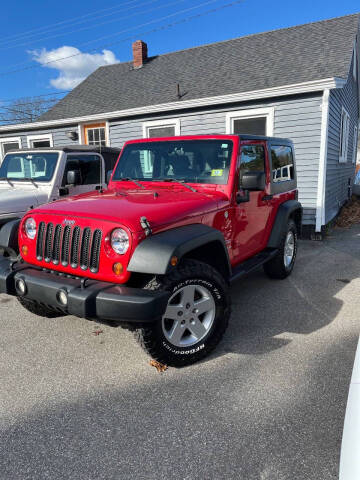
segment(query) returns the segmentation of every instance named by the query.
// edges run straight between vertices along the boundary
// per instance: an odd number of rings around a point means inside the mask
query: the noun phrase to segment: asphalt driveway
[[[49,320],[38,318],[22,309],[14,299],[0,294],[0,480],[129,479],[158,480],[162,479],[321,480],[337,480],[341,438],[348,390],[359,331],[360,292],[360,226],[347,231],[337,231],[324,242],[301,242],[297,264],[293,275],[285,281],[269,280],[259,271],[232,287],[233,313],[230,327],[223,342],[214,354],[204,362],[181,370],[171,369],[160,375],[149,363],[149,359],[134,342],[130,332],[71,317]],[[104,333],[93,334],[100,328]]]

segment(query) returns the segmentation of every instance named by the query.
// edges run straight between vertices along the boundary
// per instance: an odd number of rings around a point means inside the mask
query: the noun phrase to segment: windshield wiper
[[[118,180],[123,181],[130,181],[134,183],[138,186],[142,188],[143,189],[145,189],[145,187],[139,182],[135,179],[133,179],[129,177],[124,177]]]
[[[197,190],[190,185],[185,182],[186,181],[182,179],[168,178],[162,178],[164,179],[160,179],[160,181],[168,182],[172,182],[179,183],[187,188],[193,192],[197,192]]]
[[[10,181],[8,177],[0,177],[0,181],[6,180],[9,184],[9,185],[13,187],[14,186],[12,182]]]

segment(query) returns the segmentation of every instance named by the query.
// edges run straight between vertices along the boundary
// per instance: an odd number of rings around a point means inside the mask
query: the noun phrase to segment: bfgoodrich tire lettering
[[[197,306],[202,300],[201,295],[203,295],[203,306],[204,312],[194,313],[195,317],[191,314],[192,304],[188,314],[184,305],[184,328],[184,335],[172,343],[169,339],[168,331],[165,322],[170,319],[160,319],[150,327],[135,330],[135,336],[142,347],[151,357],[162,363],[172,366],[179,367],[191,364],[203,358],[211,352],[220,341],[227,327],[230,315],[230,300],[227,286],[223,278],[215,269],[204,263],[189,259],[183,261],[178,268],[166,276],[153,278],[144,288],[154,290],[168,290],[171,294],[170,299],[180,297],[185,292],[194,291]],[[199,342],[193,333],[191,325],[195,326],[200,318],[202,323],[199,335]]]

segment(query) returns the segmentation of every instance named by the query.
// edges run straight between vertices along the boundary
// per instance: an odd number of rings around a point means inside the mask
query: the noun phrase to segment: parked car
[[[360,447],[360,340],[359,340],[355,357],[353,370],[349,390],[344,425],[341,449],[340,462],[339,480],[355,480],[360,478],[360,458],[358,454]]]
[[[70,146],[64,147],[14,150],[6,154],[1,164],[0,171],[0,226],[12,219],[22,217],[28,210],[57,199],[64,196],[74,195],[105,187],[107,172],[113,169],[121,150],[115,148],[88,146]]]
[[[155,359],[168,365],[181,366],[193,363],[211,352],[220,341],[227,327],[230,315],[229,284],[261,265],[270,278],[283,279],[292,272],[296,256],[298,235],[301,229],[302,208],[297,199],[296,175],[293,145],[290,140],[246,135],[216,135],[144,139],[127,142],[122,151],[107,190],[102,192],[94,192],[55,202],[28,212],[22,220],[9,223],[0,231],[0,245],[11,251],[19,243],[21,259],[3,258],[0,263],[0,292],[16,296],[24,307],[35,314],[48,317],[70,314],[84,318],[111,321],[133,330],[142,347]],[[272,171],[287,165],[294,167],[284,181],[274,181]]]

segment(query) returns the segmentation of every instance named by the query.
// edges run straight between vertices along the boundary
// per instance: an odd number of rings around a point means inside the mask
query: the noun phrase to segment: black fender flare
[[[283,234],[286,228],[288,221],[290,217],[296,214],[296,221],[299,232],[301,235],[302,211],[302,207],[300,203],[296,200],[288,200],[280,205],[278,209],[274,223],[268,242],[267,247],[270,248],[278,248]]]
[[[21,219],[15,219],[9,221],[1,226],[0,231],[0,248],[4,248],[5,250],[17,252],[19,251],[18,240],[18,232]]]
[[[170,262],[172,257],[176,257],[180,260],[186,254],[198,248],[214,242],[219,242],[225,253],[227,261],[226,270],[230,277],[231,269],[228,253],[223,234],[217,229],[201,224],[193,224],[171,229],[148,237],[144,240],[135,248],[127,268],[128,271],[146,274],[154,274],[163,275],[169,273],[173,267]]]

